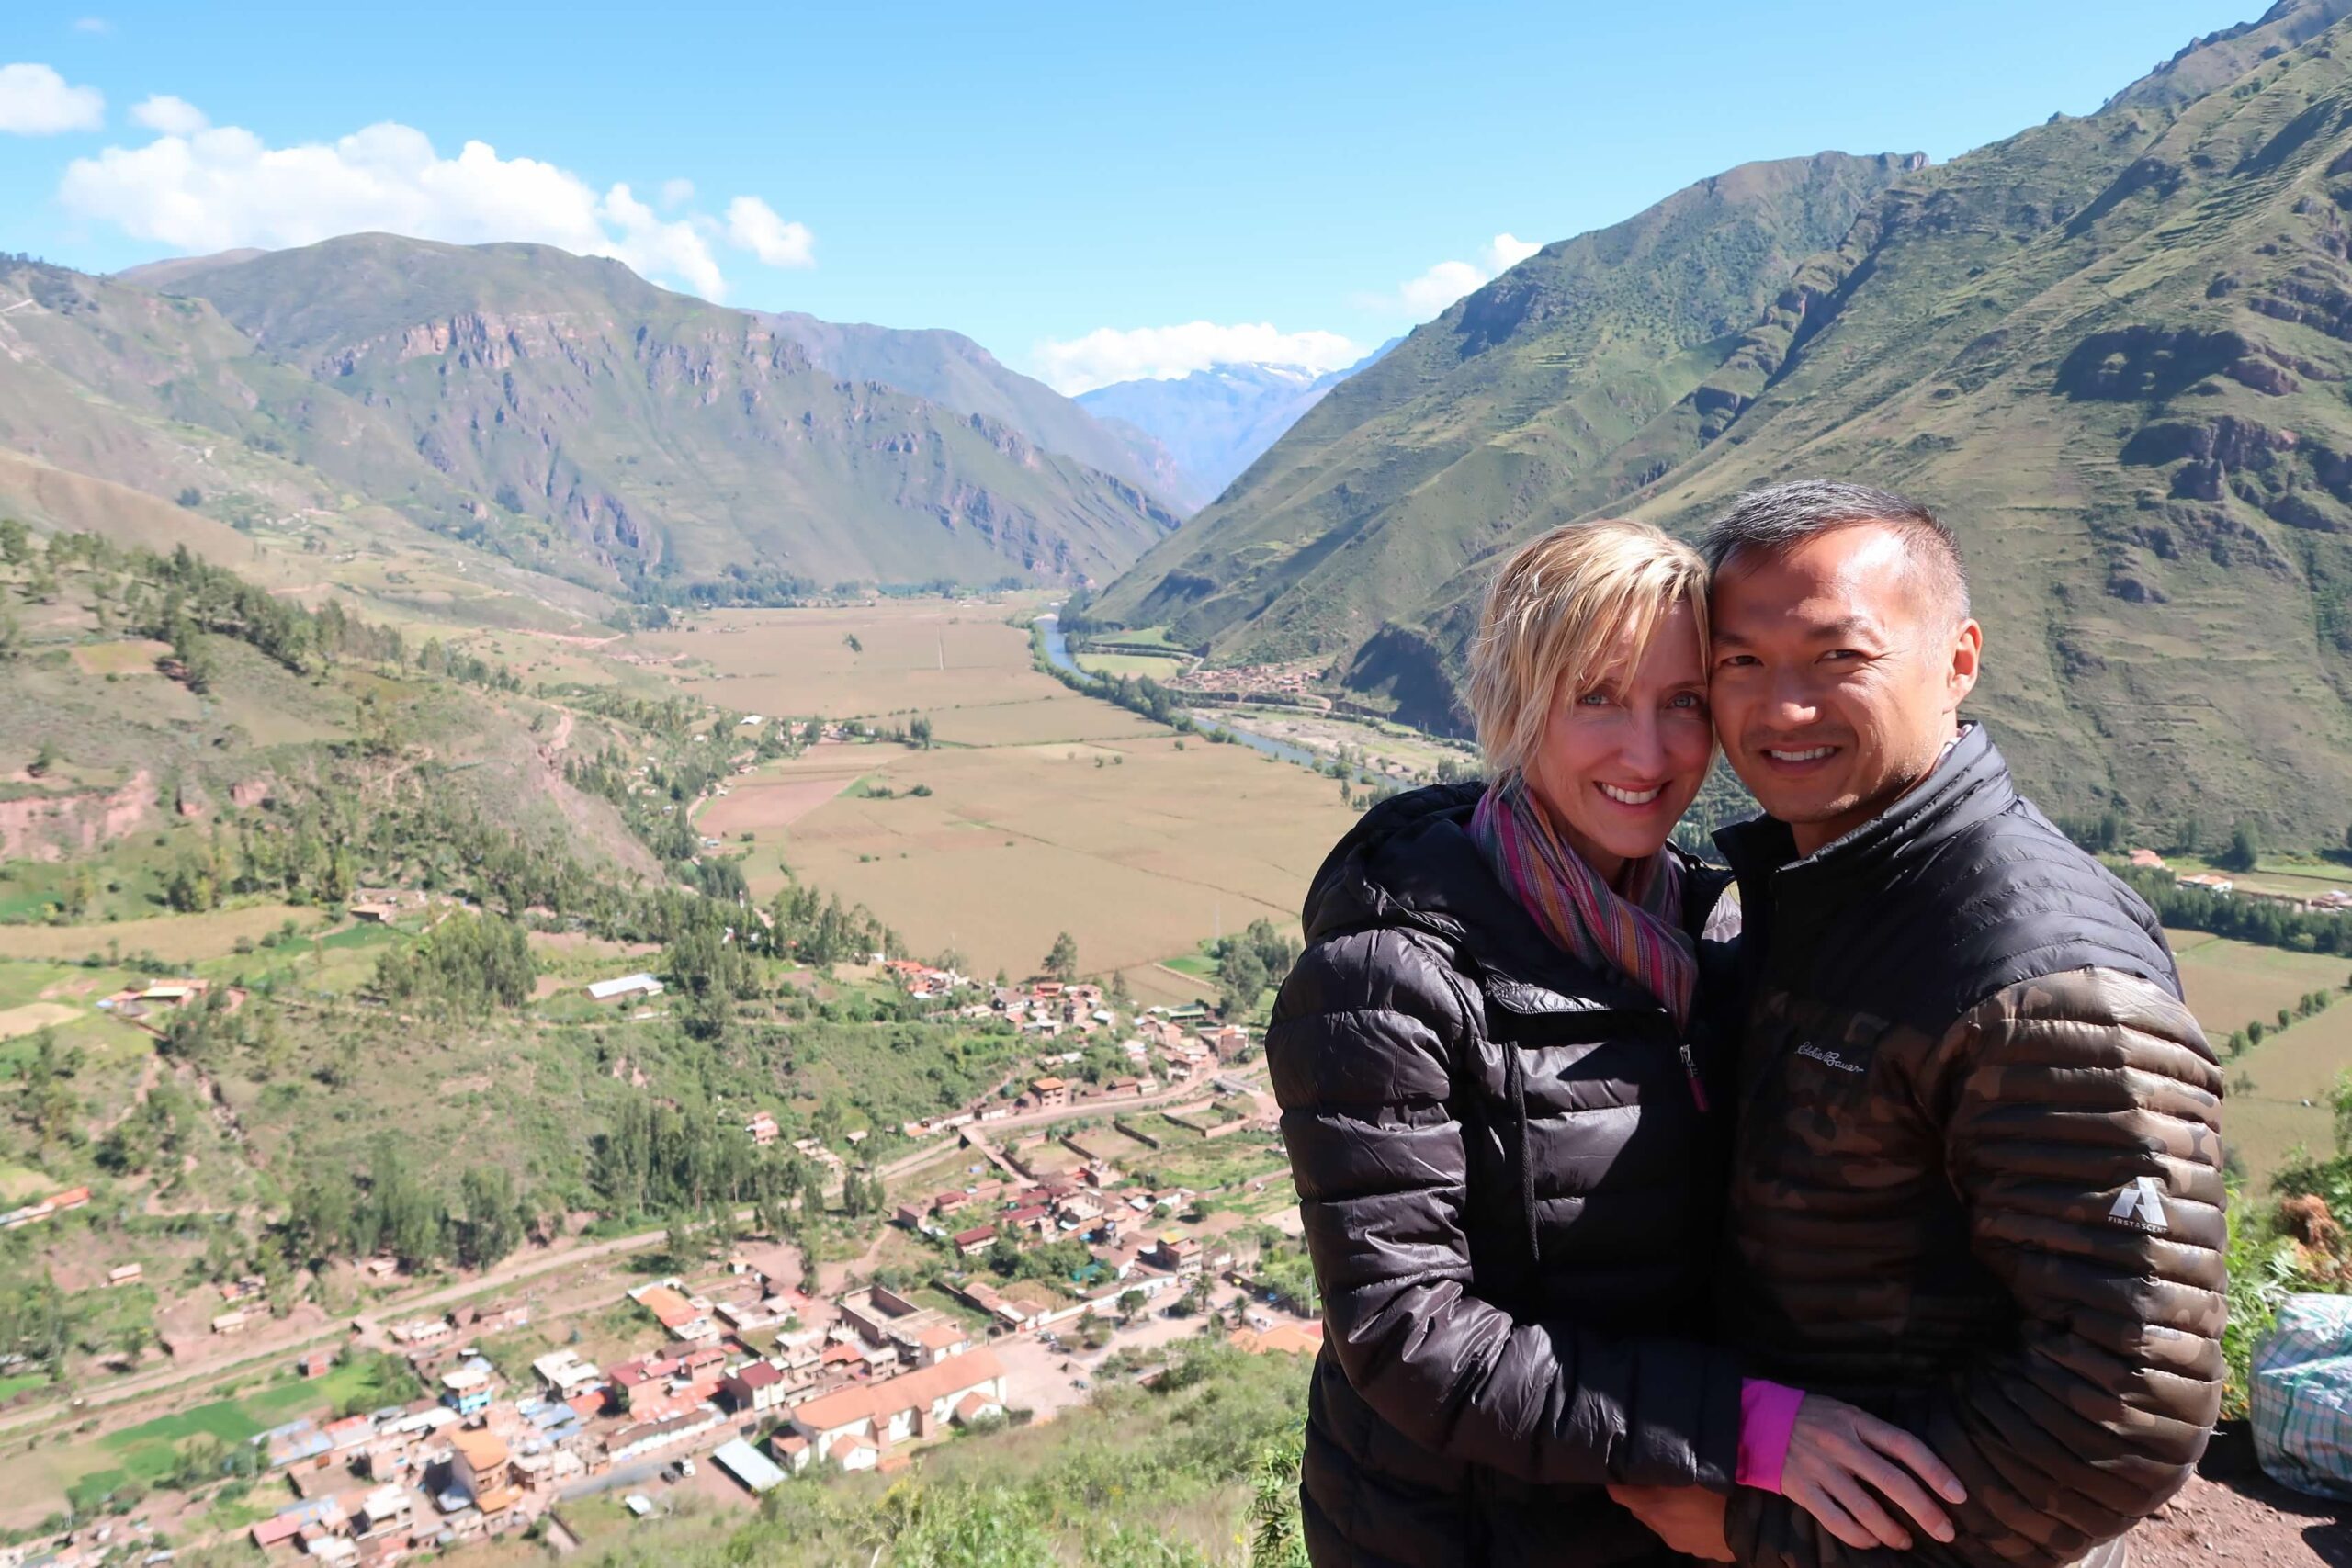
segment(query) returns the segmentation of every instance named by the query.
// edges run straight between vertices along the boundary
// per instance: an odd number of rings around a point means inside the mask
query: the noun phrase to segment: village
[[[1155,1349],[1205,1332],[1253,1350],[1312,1354],[1320,1340],[1275,1124],[1248,1027],[1216,1021],[1200,1006],[1114,1012],[1100,986],[1042,979],[991,987],[936,966],[875,954],[867,966],[909,996],[958,1017],[1006,1020],[1039,1047],[1020,1073],[959,1110],[904,1124],[917,1149],[888,1165],[888,1224],[866,1256],[883,1268],[809,1270],[794,1247],[746,1235],[706,1269],[579,1293],[496,1291],[444,1311],[360,1317],[334,1342],[290,1356],[275,1373],[326,1386],[338,1369],[368,1357],[397,1358],[420,1392],[379,1408],[337,1412],[327,1401],[254,1436],[227,1469],[252,1477],[241,1537],[270,1558],[378,1564],[526,1531],[563,1552],[607,1517],[656,1517],[678,1489],[743,1506],[795,1477],[905,1467],[935,1440],[1042,1418],[1082,1401],[1103,1363],[1148,1377]],[[1154,1156],[1174,1140],[1251,1148],[1247,1176],[1219,1194],[1141,1179],[1116,1164],[1123,1151]],[[0,1550],[0,1568],[111,1562],[143,1523],[134,1513]],[[207,1337],[219,1344],[270,1322],[258,1279],[229,1284]],[[836,1183],[861,1169],[862,1130],[790,1145]],[[630,974],[584,987],[592,999],[626,1007],[661,996],[660,980]],[[119,999],[125,1010],[180,1007],[201,992],[164,980]],[[617,1309],[629,1323],[613,1350],[583,1355],[582,1324]],[[72,1190],[0,1217],[0,1225],[37,1224],[88,1200]],[[741,1136],[760,1146],[785,1136],[775,1114],[759,1110],[741,1120]],[[1125,1071],[1077,1075],[1089,1053],[1113,1048]],[[394,1260],[378,1257],[362,1272],[396,1286]]]

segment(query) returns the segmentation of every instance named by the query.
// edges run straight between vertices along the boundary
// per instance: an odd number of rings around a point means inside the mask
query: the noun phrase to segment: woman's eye
[[[1577,699],[1577,705],[1593,706],[1608,706],[1613,700],[1606,691],[1592,691],[1582,694]]]
[[[1696,693],[1679,693],[1669,698],[1668,706],[1675,709],[1685,710],[1694,710],[1703,706],[1702,700]]]

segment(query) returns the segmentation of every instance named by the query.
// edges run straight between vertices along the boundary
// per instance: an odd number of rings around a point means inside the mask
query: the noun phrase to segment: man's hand
[[[1673,1551],[1702,1561],[1724,1562],[1734,1562],[1725,1536],[1726,1496],[1697,1487],[1611,1486],[1607,1487],[1611,1496],[1653,1531]]]

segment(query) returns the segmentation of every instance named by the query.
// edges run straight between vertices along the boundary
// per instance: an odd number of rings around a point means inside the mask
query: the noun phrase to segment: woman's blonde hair
[[[1704,660],[1709,570],[1696,550],[1645,522],[1610,519],[1559,527],[1521,547],[1502,564],[1489,587],[1470,656],[1468,699],[1491,776],[1498,779],[1523,771],[1542,741],[1555,702],[1564,690],[1582,694],[1616,672],[1611,656],[1620,635],[1630,634],[1632,660],[1639,662],[1657,627],[1678,603],[1691,605]]]

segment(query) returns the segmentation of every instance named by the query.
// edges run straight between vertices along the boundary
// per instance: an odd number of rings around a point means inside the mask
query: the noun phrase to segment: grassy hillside
[[[1334,655],[1350,687],[1422,722],[1461,729],[1462,657],[1485,572],[1498,551],[1577,516],[1632,512],[1692,533],[1746,486],[1802,474],[1848,475],[1909,490],[1941,508],[1962,535],[1991,641],[1980,703],[2031,787],[2054,810],[2080,816],[2112,808],[2148,827],[2252,820],[2283,841],[2335,843],[2352,817],[2352,438],[2341,389],[2352,372],[2352,276],[2343,209],[2352,203],[2352,82],[2342,0],[2298,0],[2188,51],[2092,117],[2056,119],[1937,168],[1911,171],[1869,205],[1838,244],[1783,269],[1764,309],[1674,369],[1652,362],[1640,397],[1600,362],[1566,367],[1527,412],[1461,402],[1442,384],[1374,410],[1364,400],[1485,320],[1507,351],[1532,355],[1547,334],[1511,310],[1516,273],[1473,297],[1318,409],[1226,502],[1113,587],[1103,611],[1207,639],[1225,660]],[[1442,470],[1400,459],[1386,434],[1396,423],[1453,443]],[[1529,438],[1530,428],[1602,429],[1576,462]]]
[[[0,270],[0,450],[187,504],[241,526],[367,509],[374,533],[428,532],[469,542],[517,565],[610,591],[675,599],[695,581],[732,576],[738,591],[774,594],[785,583],[1106,578],[1178,522],[1142,485],[1123,446],[1069,402],[988,361],[865,328],[832,332],[884,368],[923,373],[957,403],[935,402],[856,374],[820,367],[779,319],[725,310],[649,286],[617,265],[531,246],[456,247],[372,234],[288,252],[220,258],[147,275],[171,294],[19,260]],[[1043,444],[1033,430],[1087,447],[1080,457]],[[1121,463],[1106,474],[1083,457]]]
[[[179,286],[201,294],[269,356],[390,417],[432,466],[503,511],[559,528],[575,550],[628,575],[711,576],[731,564],[761,565],[821,582],[862,575],[910,582],[942,575],[982,581],[1009,572],[1066,579],[1109,572],[1174,522],[1131,484],[1043,449],[1012,426],[942,408],[876,382],[843,382],[764,319],[658,289],[617,265],[530,245],[454,246],[362,234],[201,272]]]
[[[1104,595],[1096,614],[1133,625],[1167,625],[1180,637],[1238,658],[1293,659],[1345,654],[1500,537],[1561,509],[1564,494],[1602,496],[1623,485],[1621,446],[1714,369],[1804,256],[1836,242],[1871,198],[1908,166],[1905,158],[1825,155],[1747,165],[1686,189],[1620,225],[1553,245],[1463,301],[1329,393],[1198,519],[1153,550]]]

